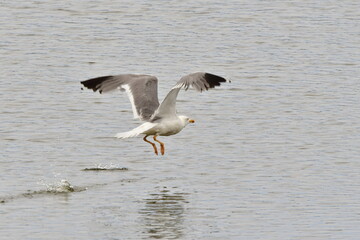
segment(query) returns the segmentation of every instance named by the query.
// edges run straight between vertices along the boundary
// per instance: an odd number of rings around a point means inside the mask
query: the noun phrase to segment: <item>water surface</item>
[[[295,239],[358,239],[360,220],[360,161],[359,52],[360,38],[358,1],[179,1],[85,1],[62,2],[49,0],[20,2],[3,0],[0,6],[0,99],[1,103],[0,140],[0,239]],[[155,156],[150,145],[139,139],[116,140],[111,136],[135,127],[140,123],[132,118],[131,107],[125,94],[117,93],[106,95],[80,90],[80,81],[103,75],[126,73],[154,74],[159,80],[159,95],[161,100],[180,77],[196,71],[206,71],[231,79],[232,83],[200,95],[194,91],[180,92],[177,111],[195,119],[196,123],[175,136],[158,138],[166,143],[166,156]]]

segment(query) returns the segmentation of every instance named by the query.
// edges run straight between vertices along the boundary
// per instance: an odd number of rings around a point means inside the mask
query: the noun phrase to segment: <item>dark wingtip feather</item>
[[[81,85],[82,83],[86,88],[91,89],[95,92],[100,88],[100,84],[105,81],[113,77],[114,76],[102,76],[104,77],[99,77],[90,79],[83,81],[81,81]],[[102,93],[101,89],[99,92]]]
[[[218,86],[222,85],[219,83],[223,82],[225,82],[228,81],[224,78],[213,74],[207,73],[205,73],[204,78],[207,82],[209,84],[209,88],[215,88],[213,87]]]

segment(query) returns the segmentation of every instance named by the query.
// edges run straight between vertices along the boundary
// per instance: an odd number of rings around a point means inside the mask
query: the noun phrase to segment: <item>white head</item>
[[[194,123],[196,121],[192,119],[190,119],[190,118],[186,116],[181,115],[179,116],[178,116],[182,122],[184,126],[184,127],[190,123]]]

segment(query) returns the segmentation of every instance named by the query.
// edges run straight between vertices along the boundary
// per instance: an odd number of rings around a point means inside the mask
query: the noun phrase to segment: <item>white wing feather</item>
[[[193,73],[185,76],[180,79],[177,83],[170,91],[156,110],[153,115],[151,119],[155,119],[165,117],[169,117],[176,116],[176,101],[179,91],[183,88],[186,90],[191,86],[196,90],[200,92],[214,88],[221,85],[222,82],[226,82],[227,80],[219,76],[208,73],[202,72],[196,72],[198,73]]]

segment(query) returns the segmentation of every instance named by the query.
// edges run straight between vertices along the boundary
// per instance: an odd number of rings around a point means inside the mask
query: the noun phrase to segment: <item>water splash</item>
[[[11,200],[19,199],[24,198],[30,198],[37,197],[46,196],[54,194],[66,194],[74,192],[79,192],[87,190],[87,188],[85,187],[80,187],[74,186],[67,180],[63,179],[61,180],[53,183],[49,183],[44,180],[40,180],[37,184],[45,187],[45,189],[39,190],[28,190],[27,192],[16,195],[3,197],[0,198],[0,203],[5,203]]]
[[[53,194],[59,193],[63,193],[78,192],[83,191],[87,189],[86,187],[81,187],[73,186],[68,180],[64,179],[61,180],[53,183],[50,183],[46,182],[43,180],[39,181],[38,184],[46,187],[46,190],[42,190],[38,191],[35,192],[50,193],[55,193]]]
[[[74,188],[67,180],[63,179],[59,182],[51,184],[47,183],[40,183],[45,186],[46,186],[46,192],[51,193],[63,193],[74,192],[75,190]]]
[[[86,168],[82,170],[84,171],[126,171],[129,169],[125,167],[120,167],[120,166],[116,164],[110,163],[109,165],[99,164],[94,167],[90,168]]]

